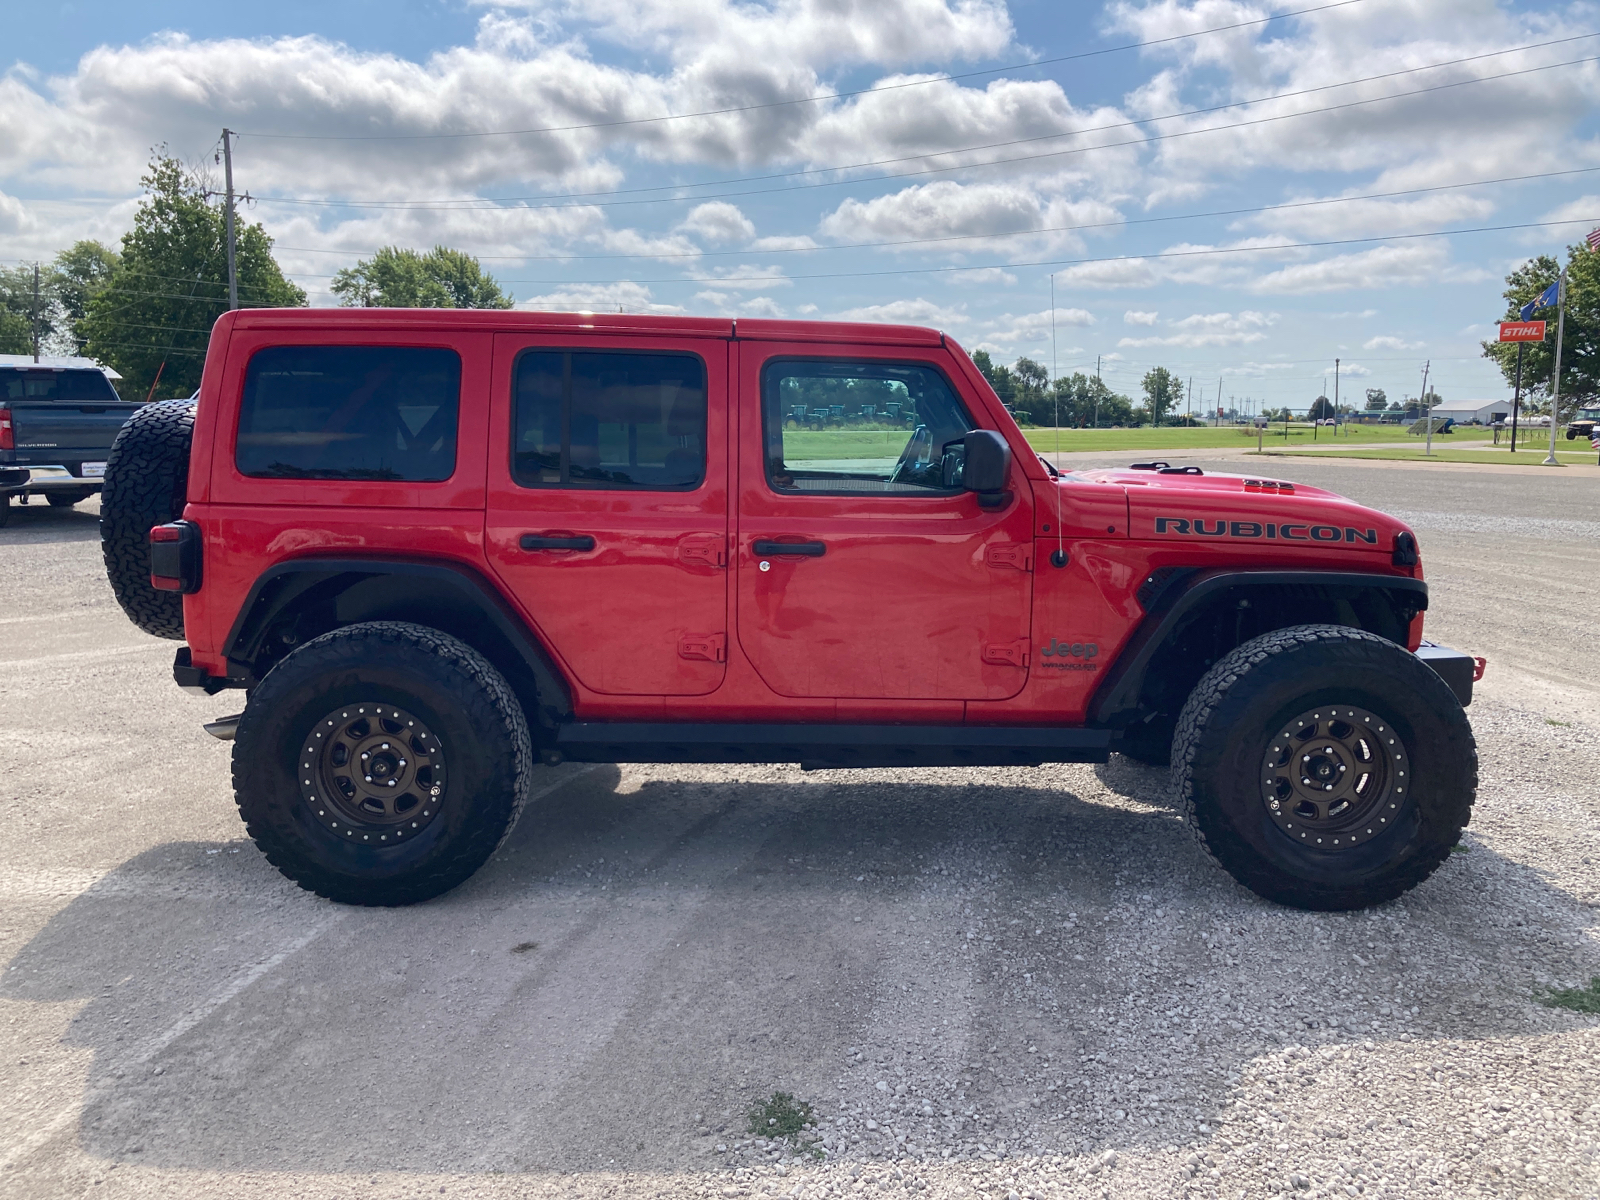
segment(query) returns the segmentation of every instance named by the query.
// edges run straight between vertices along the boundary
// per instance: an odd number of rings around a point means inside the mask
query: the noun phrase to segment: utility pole
[[[234,132],[224,127],[222,132],[225,170],[226,203],[225,214],[226,256],[230,311],[239,309],[237,281],[235,225],[235,204],[231,152],[231,138]]]
[[[1099,386],[1101,378],[1101,356],[1097,354],[1096,376],[1097,386],[1096,390],[1095,411],[1094,421],[1096,430],[1098,428],[1098,409],[1100,401],[1101,387]]]
[[[1191,376],[1188,381],[1186,396],[1186,419],[1185,423],[1186,427],[1192,424],[1193,392],[1193,377]]]
[[[1427,443],[1425,454],[1431,457],[1431,440],[1432,436],[1431,413],[1431,402],[1428,384],[1428,376],[1431,365],[1431,360],[1425,363],[1422,387],[1422,397]]]
[[[1219,375],[1216,409],[1217,407],[1217,415],[1214,421],[1214,427],[1220,428],[1222,392],[1223,380]]]
[[[35,261],[34,268],[34,362],[38,363],[38,265]]]
[[[1564,330],[1564,306],[1567,278],[1567,269],[1563,267],[1558,280],[1558,332],[1553,376],[1552,399],[1549,451],[1547,457],[1541,465],[1560,465],[1556,456],[1556,431],[1559,412],[1561,356]]]

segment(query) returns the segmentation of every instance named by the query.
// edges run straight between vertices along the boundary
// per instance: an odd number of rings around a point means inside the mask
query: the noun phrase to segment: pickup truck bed
[[[72,504],[100,491],[104,464],[116,434],[141,404],[122,401],[105,375],[97,369],[0,365],[0,500],[40,495],[57,504]]]

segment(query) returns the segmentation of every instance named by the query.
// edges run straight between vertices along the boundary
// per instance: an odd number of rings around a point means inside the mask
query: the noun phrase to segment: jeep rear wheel
[[[1403,648],[1377,635],[1340,626],[1310,625],[1280,630],[1246,642],[1214,665],[1199,682],[1180,715],[1173,753],[1174,775],[1192,827],[1209,854],[1241,884],[1277,903],[1319,911],[1359,908],[1393,899],[1426,879],[1448,856],[1470,817],[1477,781],[1476,747],[1467,719],[1453,692],[1433,670]]]
[[[509,687],[492,665],[468,645],[438,631],[402,622],[371,622],[342,628],[306,643],[273,668],[252,695],[238,726],[233,753],[234,792],[248,831],[270,861],[303,888],[337,901],[368,905],[403,905],[433,898],[460,884],[478,869],[512,828],[525,800],[533,757],[524,715]]]

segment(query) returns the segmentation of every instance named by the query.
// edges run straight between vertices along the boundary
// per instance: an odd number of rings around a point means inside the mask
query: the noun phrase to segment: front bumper
[[[1486,661],[1434,643],[1423,641],[1416,652],[1417,657],[1433,669],[1452,690],[1464,708],[1471,703],[1474,683],[1482,677]]]

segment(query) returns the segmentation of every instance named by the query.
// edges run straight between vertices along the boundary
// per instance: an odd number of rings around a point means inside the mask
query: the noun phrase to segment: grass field
[[[1281,451],[1275,456],[1301,458],[1354,458],[1393,461],[1403,461],[1472,463],[1484,465],[1540,465],[1547,455],[1548,442],[1526,450],[1521,442],[1514,457],[1507,449],[1486,446],[1478,449],[1456,445],[1441,445],[1440,439],[1435,438],[1433,458],[1425,457],[1423,445],[1372,449],[1328,450],[1295,449],[1286,455]],[[1558,444],[1557,456],[1559,462],[1569,465],[1594,467],[1597,462],[1597,454],[1584,443],[1561,440]],[[1565,447],[1584,445],[1582,451]],[[1266,456],[1273,456],[1269,447]]]
[[[785,429],[783,439],[785,460],[791,467],[817,460],[833,461],[897,459],[910,438],[910,430],[805,430]]]
[[[1148,452],[1215,449],[1254,450],[1257,440],[1253,430],[1225,426],[1220,428],[1151,427],[1115,429],[1061,429],[1030,427],[1023,431],[1030,444],[1040,452]],[[784,430],[785,457],[792,466],[812,460],[897,459],[910,435],[908,430],[846,429]],[[1337,435],[1325,428],[1317,430],[1314,441],[1312,426],[1291,424],[1287,440],[1280,424],[1267,431],[1260,442],[1266,450],[1289,448],[1310,450],[1324,446],[1393,443],[1402,456],[1411,451],[1421,454],[1423,441],[1408,434],[1403,426],[1351,426]],[[1435,435],[1435,450],[1488,442],[1491,433],[1488,429],[1467,427],[1449,435]]]
[[[1254,449],[1257,440],[1255,430],[1226,426],[1218,428],[1147,427],[1128,429],[1060,429],[1058,449],[1062,452],[1098,452],[1218,449]],[[1327,427],[1315,431],[1307,424],[1291,424],[1287,440],[1281,425],[1268,429],[1260,441],[1264,448],[1303,447],[1344,444],[1422,442],[1408,434],[1402,425],[1348,426],[1336,435]],[[1052,428],[1029,428],[1023,431],[1034,449],[1051,454],[1057,450],[1057,431]],[[1490,430],[1468,428],[1456,433],[1435,436],[1435,445],[1455,441],[1477,441],[1489,439]]]

